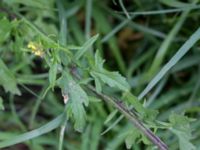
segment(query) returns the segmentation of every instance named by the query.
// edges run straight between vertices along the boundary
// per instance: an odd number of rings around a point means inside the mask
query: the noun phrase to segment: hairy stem
[[[106,102],[111,104],[117,109],[126,117],[133,123],[135,127],[139,129],[142,133],[148,137],[150,141],[154,144],[161,150],[168,150],[168,146],[158,137],[149,129],[146,127],[144,125],[140,119],[137,119],[139,118],[127,108],[126,107],[122,102],[122,100],[118,100],[114,98],[111,98],[111,97],[104,94],[100,93],[96,91],[95,87],[94,87],[90,85],[86,85],[86,87],[99,97]],[[71,69],[71,73],[76,79],[80,80],[80,78],[76,71],[76,69],[74,65]]]
[[[90,90],[94,92],[97,96],[101,97],[104,101],[112,104],[117,109],[126,117],[134,124],[136,128],[137,128],[144,134],[148,137],[150,141],[156,145],[160,150],[167,150],[168,148],[166,144],[158,137],[149,129],[145,127],[143,123],[132,113],[125,107],[121,101],[118,101],[113,98],[110,97],[104,94],[100,93],[97,92],[94,87],[90,86],[87,86]]]

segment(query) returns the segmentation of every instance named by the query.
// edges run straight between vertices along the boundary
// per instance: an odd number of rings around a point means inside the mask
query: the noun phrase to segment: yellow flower
[[[28,43],[28,48],[33,49],[31,50],[36,50],[37,49],[35,43],[31,42]]]
[[[29,42],[27,46],[30,50],[31,48],[31,52],[37,56],[43,57],[44,56],[44,52],[41,45],[37,43],[33,42]]]

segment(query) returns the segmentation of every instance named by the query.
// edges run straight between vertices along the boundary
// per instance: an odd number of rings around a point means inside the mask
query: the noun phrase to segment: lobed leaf
[[[101,58],[98,51],[96,51],[95,58],[95,66],[94,66],[92,71],[89,73],[94,77],[95,81],[95,84],[97,89],[99,90],[101,89],[100,86],[99,80],[100,80],[104,83],[108,84],[111,87],[116,87],[123,91],[127,91],[131,88],[130,87],[125,78],[117,72],[112,72],[108,71],[105,69],[103,67],[104,60]]]
[[[192,136],[191,131],[192,131],[190,127],[190,121],[191,121],[193,120],[185,116],[174,114],[172,114],[169,119],[170,123],[172,124],[172,128],[169,129],[178,137],[179,141],[180,150],[195,150],[196,148],[191,142]]]
[[[50,86],[53,88],[55,86],[56,80],[57,70],[58,64],[55,62],[54,61],[50,67],[49,74],[49,78]]]
[[[107,84],[111,87],[116,87],[123,91],[128,91],[130,89],[129,85],[124,77],[122,76],[117,72],[111,72],[104,70],[103,72],[99,72],[93,71],[91,72],[95,77],[100,79],[103,82]]]
[[[141,137],[141,135],[140,131],[135,128],[133,128],[132,130],[131,128],[131,132],[130,130],[125,140],[126,147],[127,149],[131,149],[131,147],[138,141],[135,141]]]
[[[18,88],[17,87],[17,82],[13,74],[7,67],[3,61],[4,60],[0,59],[0,85],[2,85],[6,92],[12,92],[10,93],[19,95],[21,94]]]
[[[83,130],[85,123],[85,119],[86,115],[84,107],[84,105],[88,107],[89,99],[87,95],[83,89],[75,82],[69,73],[64,71],[61,77],[58,81],[58,85],[61,89],[64,95],[68,95],[69,99],[69,101],[67,105],[68,112],[68,116],[73,116],[73,118],[75,121],[74,127],[76,130],[81,132]]]

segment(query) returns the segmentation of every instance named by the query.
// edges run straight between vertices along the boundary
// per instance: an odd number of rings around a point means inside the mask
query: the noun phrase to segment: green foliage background
[[[141,150],[157,149],[156,145],[140,128],[150,129],[155,137],[159,137],[171,150],[192,150],[200,148],[200,122],[199,118],[200,112],[200,49],[198,40],[200,39],[199,16],[200,5],[198,0],[179,1],[169,0],[134,0],[130,1],[126,0],[105,1],[91,0],[1,0],[0,4],[0,138],[0,148],[5,149],[24,150],[22,149],[41,150],[49,149],[90,150],[102,149],[111,150],[126,149]],[[142,124],[137,126],[138,121]]]

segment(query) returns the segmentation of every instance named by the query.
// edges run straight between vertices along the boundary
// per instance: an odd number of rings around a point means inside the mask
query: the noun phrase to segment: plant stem
[[[87,87],[98,96],[102,98],[104,101],[112,104],[117,109],[126,117],[134,124],[136,128],[137,128],[144,134],[148,137],[150,141],[156,145],[160,150],[167,150],[168,148],[166,144],[158,137],[149,129],[145,127],[143,123],[131,112],[123,105],[122,101],[119,101],[108,96],[104,94],[100,93],[98,93],[94,87],[89,85]]]
[[[63,145],[64,135],[67,123],[67,119],[65,119],[65,122],[61,125],[60,134],[59,141],[58,150],[62,150],[63,149]]]
[[[86,87],[99,97],[105,101],[105,102],[110,103],[117,109],[126,117],[133,123],[135,127],[139,129],[142,133],[148,137],[150,141],[154,144],[161,150],[168,150],[168,146],[158,137],[149,129],[145,127],[145,126],[138,118],[135,114],[128,109],[124,105],[122,102],[122,100],[118,100],[114,98],[112,98],[104,94],[100,93],[96,91],[95,87],[94,87],[90,85],[86,85]],[[74,65],[71,69],[71,73],[76,79],[80,80],[80,78],[76,71],[76,67]]]

